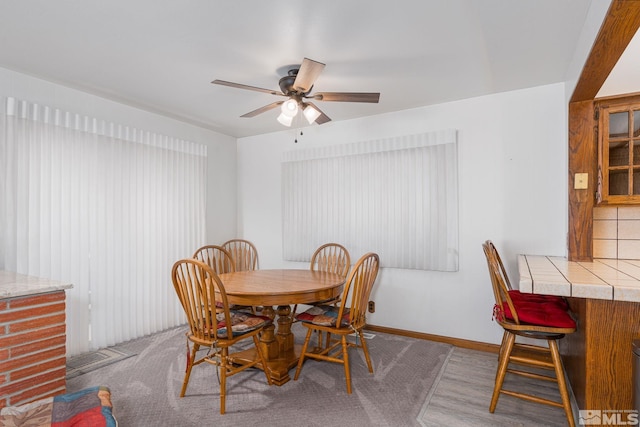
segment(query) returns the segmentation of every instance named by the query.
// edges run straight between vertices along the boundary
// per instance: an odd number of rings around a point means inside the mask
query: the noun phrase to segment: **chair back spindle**
[[[496,320],[501,323],[500,314],[505,312],[505,304],[507,305],[514,318],[513,320],[515,324],[520,324],[516,309],[509,293],[509,287],[505,280],[504,267],[498,256],[495,247],[490,241],[486,241],[482,246],[484,251],[492,284],[495,301],[495,308],[497,312]]]
[[[488,245],[492,252],[493,256],[497,263],[499,267],[499,271],[506,286],[508,290],[512,290],[513,288],[510,281],[504,265],[500,256],[494,244],[491,240],[488,240],[484,243],[488,244]]]
[[[349,253],[345,247],[337,243],[327,243],[320,246],[313,254],[310,263],[310,270],[315,271],[328,272],[337,274],[344,278],[348,275],[350,267],[350,257]],[[334,304],[340,301],[339,295],[338,297],[311,303],[310,305],[315,305]],[[292,316],[295,320],[298,304],[293,307]]]
[[[344,246],[336,243],[328,243],[319,247],[312,256],[310,266],[311,271],[321,271],[334,273],[346,278],[350,268],[350,255]]]
[[[235,271],[251,271],[259,269],[258,258],[258,253],[254,244],[248,240],[240,239],[232,239],[220,245],[229,252],[235,264]]]
[[[377,254],[373,253],[368,253],[359,260],[354,267],[346,283],[343,291],[342,302],[338,315],[338,319],[342,319],[343,314],[348,304],[350,324],[351,328],[358,330],[362,329],[366,323],[366,315],[371,292],[377,276],[379,268],[379,258]]]
[[[172,279],[176,293],[187,317],[191,334],[195,341],[205,345],[211,341],[217,340],[217,320],[216,315],[224,317],[226,324],[231,324],[228,300],[223,284],[213,270],[205,263],[196,259],[185,259],[176,263],[172,270]],[[217,307],[217,310],[211,310],[210,307]]]
[[[193,258],[197,259],[207,264],[217,274],[222,274],[236,271],[235,268],[235,264],[231,254],[227,250],[220,246],[214,245],[207,245],[200,248],[194,253]]]

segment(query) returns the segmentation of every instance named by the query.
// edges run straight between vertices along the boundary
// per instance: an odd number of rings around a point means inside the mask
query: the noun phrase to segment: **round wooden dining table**
[[[219,275],[225,289],[230,304],[263,307],[261,314],[269,317],[274,320],[273,324],[265,328],[260,337],[260,344],[267,361],[267,367],[259,366],[268,372],[276,385],[281,385],[289,381],[289,370],[297,364],[301,347],[294,344],[294,336],[291,330],[292,321],[290,304],[306,304],[340,297],[346,279],[334,273],[297,269],[274,269],[233,272]],[[254,359],[257,355],[254,348],[232,354],[232,360]]]

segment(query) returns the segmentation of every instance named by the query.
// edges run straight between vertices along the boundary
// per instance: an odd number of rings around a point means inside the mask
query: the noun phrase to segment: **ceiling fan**
[[[316,80],[326,65],[305,57],[299,68],[290,69],[287,76],[282,77],[279,81],[281,93],[274,90],[267,89],[216,79],[211,83],[237,88],[267,93],[288,98],[285,100],[277,101],[249,112],[241,116],[247,118],[255,116],[280,106],[282,111],[277,120],[285,126],[291,126],[293,119],[300,109],[309,123],[323,124],[332,120],[325,114],[310,100],[340,102],[356,102],[375,103],[379,102],[380,93],[348,92],[328,92],[310,93]]]

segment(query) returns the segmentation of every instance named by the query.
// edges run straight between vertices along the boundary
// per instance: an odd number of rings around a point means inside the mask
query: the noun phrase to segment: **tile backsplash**
[[[629,259],[640,260],[640,207],[595,207],[593,213],[593,257],[598,258],[621,259]]]

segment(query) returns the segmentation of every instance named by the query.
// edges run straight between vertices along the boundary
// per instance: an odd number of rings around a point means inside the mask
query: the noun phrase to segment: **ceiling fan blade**
[[[275,108],[283,104],[285,102],[283,101],[279,101],[272,103],[259,108],[243,115],[240,117],[246,118],[250,118],[270,110]]]
[[[358,92],[354,93],[346,92],[323,92],[314,94],[311,98],[321,101],[351,102],[375,103],[379,102],[380,93],[362,93]]]
[[[319,108],[314,104],[311,102],[307,102],[308,106],[309,105],[315,109],[320,113],[320,116],[314,121],[319,125],[320,125],[328,122],[332,120]]]
[[[293,89],[302,93],[306,93],[310,91],[315,81],[325,67],[325,64],[306,58],[304,58],[293,84]]]
[[[329,118],[326,114],[322,113],[321,114],[318,118],[317,118],[315,122],[319,125],[326,123],[332,120]]]
[[[280,92],[273,90],[261,88],[253,86],[247,85],[221,80],[216,79],[210,83],[236,88],[255,91],[260,92],[266,93],[274,95],[285,96]]]

